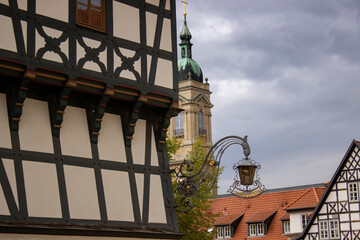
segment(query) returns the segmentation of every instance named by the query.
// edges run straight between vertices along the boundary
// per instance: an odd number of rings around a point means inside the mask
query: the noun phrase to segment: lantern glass
[[[238,169],[241,184],[247,186],[252,185],[254,180],[255,174],[255,173],[257,166],[255,165],[242,164],[237,167]]]

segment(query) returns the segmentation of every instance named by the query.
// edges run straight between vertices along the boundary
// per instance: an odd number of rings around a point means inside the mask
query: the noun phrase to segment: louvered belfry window
[[[105,1],[103,0],[77,0],[77,14],[76,12],[77,20],[77,24],[96,30],[104,32],[106,31],[105,22]]]

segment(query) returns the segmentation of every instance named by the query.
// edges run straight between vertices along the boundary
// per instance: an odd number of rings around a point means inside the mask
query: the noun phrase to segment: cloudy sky
[[[250,157],[262,165],[260,172],[261,181],[268,189],[326,182],[330,180],[353,139],[360,139],[360,0],[228,0],[224,1],[212,0],[188,0],[187,11],[188,25],[193,37],[193,57],[202,67],[204,77],[208,77],[212,93],[211,100],[214,105],[212,112],[213,143],[227,135],[247,136],[252,152]],[[233,181],[234,173],[231,166],[243,157],[242,149],[233,146],[223,155],[222,162],[225,166],[225,171],[220,180],[220,193],[225,193]],[[183,5],[177,0],[178,32],[182,29],[183,22]]]

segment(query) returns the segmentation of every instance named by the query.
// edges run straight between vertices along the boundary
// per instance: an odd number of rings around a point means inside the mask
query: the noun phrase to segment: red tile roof
[[[282,221],[286,220],[290,220],[290,214],[286,212],[287,213],[285,213],[278,219]]]
[[[269,218],[274,215],[277,211],[277,210],[273,211],[265,211],[257,212],[244,222],[249,223],[264,222]]]
[[[325,190],[325,187],[321,188],[314,188],[314,187],[307,190],[304,194],[294,201],[287,206],[286,208],[288,211],[291,210],[295,210],[309,208],[315,208],[317,205],[319,201]]]
[[[229,214],[224,215],[218,219],[218,221],[214,224],[213,224],[214,226],[229,225],[245,214],[243,213],[239,214],[235,214],[227,215]]]
[[[217,213],[222,212],[225,208],[228,215],[237,215],[239,216],[244,213],[236,230],[232,240],[242,239],[248,238],[248,225],[247,220],[258,212],[273,212],[277,210],[272,220],[266,235],[262,237],[256,237],[256,240],[260,240],[264,239],[269,240],[287,240],[286,236],[282,234],[282,221],[279,219],[286,214],[286,207],[297,200],[299,201],[300,197],[306,195],[307,192],[313,188],[310,187],[300,189],[298,188],[290,189],[284,189],[276,191],[268,191],[256,197],[247,199],[231,195],[226,196],[213,199],[211,204],[212,206],[211,213]],[[326,187],[315,187],[315,191],[320,199]],[[310,206],[314,206],[314,202],[311,202]],[[322,188],[324,190],[319,190],[318,188]]]

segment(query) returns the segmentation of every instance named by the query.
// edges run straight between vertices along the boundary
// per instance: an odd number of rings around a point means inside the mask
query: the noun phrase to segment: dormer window
[[[231,226],[220,226],[218,227],[217,228],[217,239],[230,238],[232,237],[232,230]]]
[[[265,232],[266,226],[265,227],[264,223],[257,223],[255,224],[249,224],[249,236],[262,236],[266,234]]]
[[[229,215],[227,214],[221,217],[214,225],[216,227],[217,231],[217,239],[228,239],[233,237],[236,230],[241,219],[241,217],[245,214],[243,213],[239,214],[231,214]]]
[[[256,213],[247,220],[246,223],[248,223],[248,234],[250,237],[257,236],[262,236],[266,235],[269,228],[272,220],[277,211],[266,211],[262,212],[258,212]]]
[[[291,232],[290,227],[290,222],[288,219],[287,221],[283,221],[283,234],[289,234]]]

